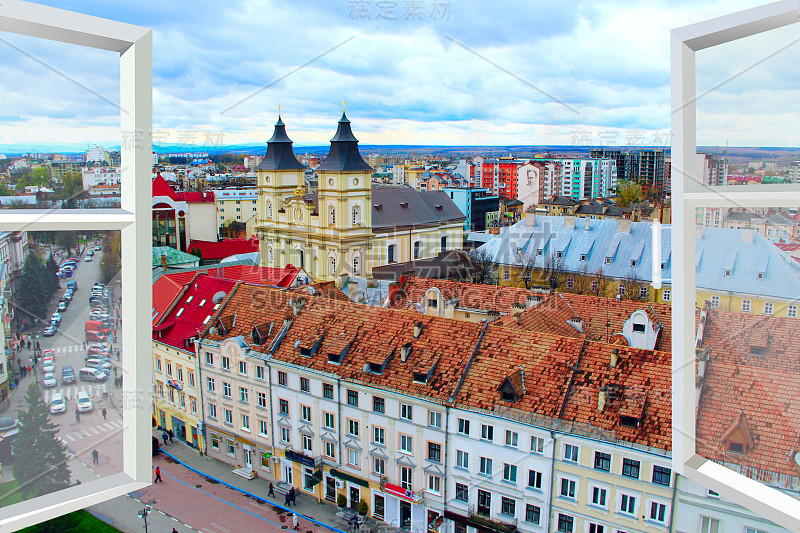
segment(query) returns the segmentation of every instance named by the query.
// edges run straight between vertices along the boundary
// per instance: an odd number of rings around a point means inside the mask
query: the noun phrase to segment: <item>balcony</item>
[[[516,530],[517,519],[509,521],[502,521],[495,518],[491,518],[488,512],[483,510],[484,509],[473,505],[469,507],[469,516],[467,519],[467,524],[482,531],[489,531],[499,533],[514,533]]]

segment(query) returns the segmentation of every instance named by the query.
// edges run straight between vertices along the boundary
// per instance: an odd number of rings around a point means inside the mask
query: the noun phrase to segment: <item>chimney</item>
[[[527,226],[535,226],[535,213],[531,212],[532,213],[525,213],[524,220],[524,225]]]
[[[602,413],[604,410],[606,404],[607,398],[607,394],[606,389],[602,388],[599,390],[598,399],[598,404],[597,406],[598,412]]]
[[[420,336],[422,332],[423,328],[423,324],[421,321],[417,321],[414,325],[414,339],[418,339]]]
[[[754,229],[750,228],[743,228],[740,233],[740,242],[745,243],[752,243],[754,240]]]
[[[620,233],[625,233],[629,234],[631,231],[631,221],[626,219],[622,219],[618,220],[618,227],[617,232]]]
[[[410,356],[411,355],[412,347],[411,343],[405,343],[401,348],[401,362],[406,362]]]
[[[305,303],[305,298],[300,298],[296,299],[292,298],[289,302],[289,304],[293,311],[294,316],[297,316],[303,307]]]
[[[286,330],[287,329],[292,325],[293,321],[293,319],[287,318],[283,320],[283,326]]]
[[[576,226],[576,218],[574,217],[566,217],[564,218],[564,222],[563,224],[564,230],[574,230]]]
[[[614,348],[611,355],[610,362],[610,367],[612,368],[616,368],[618,362],[619,354],[619,350],[618,348]]]
[[[702,239],[703,233],[703,227],[698,225],[699,226],[696,226],[695,238],[698,239]]]
[[[591,225],[590,223],[591,219],[588,217],[586,217],[585,220],[585,231],[589,231],[591,229]]]
[[[166,253],[162,252],[161,259],[161,264],[163,269],[166,270],[167,268],[167,262]]]

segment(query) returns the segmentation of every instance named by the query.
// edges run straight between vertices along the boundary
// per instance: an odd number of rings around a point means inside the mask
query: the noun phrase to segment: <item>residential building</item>
[[[463,226],[465,232],[476,231],[484,231],[486,228],[486,214],[492,212],[497,212],[499,209],[499,197],[495,195],[488,195],[488,189],[477,187],[458,188],[454,187],[448,187],[441,190],[448,195],[459,210],[466,217]]]
[[[50,162],[52,180],[58,183],[62,182],[64,178],[69,173],[81,174],[82,170],[85,166],[85,162],[81,161],[67,160],[54,160]]]
[[[637,173],[634,177],[642,183],[644,187],[653,191],[661,198],[669,194],[669,189],[665,188],[665,150],[661,149],[656,149],[652,150],[642,150],[637,153]]]
[[[788,178],[791,183],[800,183],[800,161],[795,161],[790,164],[788,171]]]
[[[103,185],[113,185],[118,187],[121,183],[121,173],[119,167],[100,166],[90,167],[82,169],[82,181],[84,190],[88,190],[95,187]]]
[[[227,189],[216,189],[212,190],[215,199],[219,231],[220,236],[225,233],[224,228],[231,223],[239,222],[246,225],[245,239],[256,235],[256,221],[258,213],[258,193],[255,187],[247,188]]]
[[[371,178],[373,170],[361,157],[347,117],[343,113],[327,157],[316,169],[319,179],[317,192],[307,193],[301,180],[305,168],[295,157],[285,126],[280,118],[269,141],[266,156],[257,169],[259,188],[259,224],[257,228],[260,240],[261,265],[279,267],[291,264],[304,268],[313,278],[322,281],[339,280],[341,275],[370,277],[373,267],[397,262],[433,257],[441,251],[460,246],[462,242],[464,216],[444,192],[421,192],[406,186],[372,186]]]
[[[214,194],[210,192],[176,192],[159,174],[153,181],[152,190],[153,246],[168,246],[187,253],[187,248],[191,240],[197,240],[216,241],[218,227]]]
[[[152,264],[153,268],[160,266],[165,269],[170,268],[182,269],[187,268],[193,268],[199,266],[199,259],[196,255],[189,254],[168,246],[152,246]]]
[[[175,437],[204,452],[206,446],[203,440],[202,385],[195,345],[199,331],[204,328],[221,304],[223,298],[234,286],[235,282],[197,273],[183,288],[155,323],[153,329],[154,383],[154,417],[158,426],[174,432]],[[156,285],[171,284],[167,276],[157,281]],[[163,289],[154,287],[154,291],[171,294],[170,288]],[[163,307],[163,301],[158,303]]]
[[[93,147],[88,149],[85,155],[84,160],[88,163],[98,163],[102,165],[110,165],[110,159],[109,152],[103,147]]]
[[[749,210],[742,210],[730,209],[724,217],[722,227],[736,229],[751,229],[765,237],[768,241],[793,243],[800,242],[800,223],[795,219],[781,213],[772,212],[764,213],[756,213]]]
[[[696,154],[702,166],[702,184],[710,186],[723,186],[728,184],[728,159],[725,157],[720,157],[709,154]]]
[[[372,275],[374,280],[396,282],[401,282],[406,277],[412,276],[439,279],[452,279],[462,281],[472,281],[480,275],[480,267],[473,261],[469,255],[460,250],[449,250],[441,252],[434,258],[424,259],[392,264],[373,268]]]
[[[635,179],[638,165],[638,159],[635,152],[625,152],[618,150],[613,150],[605,148],[595,148],[590,150],[590,157],[594,159],[611,159],[615,161],[617,180],[619,181]]]
[[[224,239],[220,241],[209,241],[194,239],[189,243],[188,250],[192,253],[199,253],[205,265],[219,262],[224,259],[238,254],[257,253],[259,250],[259,242],[257,236],[253,236],[248,239]]]
[[[547,161],[533,160],[519,167],[517,175],[517,198],[524,203],[524,212],[530,212],[546,199],[561,196],[561,181],[562,165],[560,161],[553,160]]]

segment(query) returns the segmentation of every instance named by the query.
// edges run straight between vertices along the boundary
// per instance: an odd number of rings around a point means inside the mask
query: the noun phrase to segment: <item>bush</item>
[[[346,498],[344,495],[340,494],[337,497],[337,504],[340,508],[344,508],[346,505]]]
[[[361,499],[358,504],[358,511],[360,515],[364,516],[368,513],[369,509],[367,502],[363,499]]]

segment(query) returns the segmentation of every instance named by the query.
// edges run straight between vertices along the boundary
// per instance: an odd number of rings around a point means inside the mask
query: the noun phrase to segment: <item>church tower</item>
[[[261,266],[282,267],[297,260],[286,256],[286,242],[282,240],[279,230],[279,223],[286,213],[284,202],[285,198],[293,196],[296,189],[304,187],[304,175],[306,167],[298,161],[293,152],[293,143],[286,133],[285,126],[279,114],[273,135],[267,142],[267,151],[263,160],[256,168],[258,192],[258,210],[259,214],[257,222],[260,242],[260,262]]]

